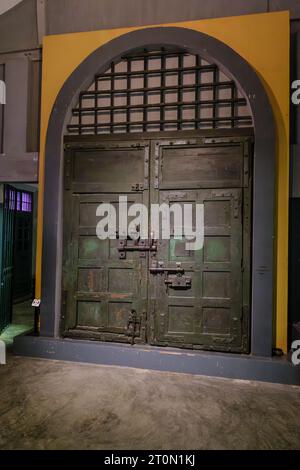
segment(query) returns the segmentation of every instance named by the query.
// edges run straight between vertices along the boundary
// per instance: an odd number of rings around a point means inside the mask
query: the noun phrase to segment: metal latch
[[[184,275],[184,268],[181,267],[181,263],[179,262],[176,263],[176,266],[165,266],[163,261],[153,262],[152,266],[149,271],[153,274],[161,273],[165,274],[165,284],[170,287],[177,288],[190,288],[192,283],[191,277]]]
[[[137,251],[140,252],[140,256],[141,258],[145,258],[146,254],[146,252],[151,251],[151,252],[156,251],[157,251],[157,245],[156,241],[152,239],[148,240],[143,239],[135,240],[133,245],[128,245],[128,240],[126,239],[121,239],[118,244],[119,258],[122,259],[126,259],[126,253],[129,252],[133,252]]]
[[[175,275],[168,275],[166,279],[165,280],[165,285],[166,283],[169,287],[176,288],[190,288],[191,286],[192,280],[190,276],[186,276],[181,274],[182,273],[179,273]]]
[[[173,267],[171,266],[166,267],[162,261],[154,261],[152,264],[151,268],[150,266],[150,272],[154,274],[157,273],[164,273],[173,272],[180,273],[184,273],[184,269],[181,267],[181,263],[179,262],[175,264],[177,265]]]

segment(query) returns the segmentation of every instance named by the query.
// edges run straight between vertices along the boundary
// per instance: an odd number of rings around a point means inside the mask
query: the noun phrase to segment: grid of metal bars
[[[32,212],[32,194],[27,192],[17,190],[13,188],[5,188],[5,199],[4,203],[5,209],[8,209],[14,211],[28,212]]]
[[[81,92],[78,105],[72,111],[72,118],[67,128],[69,133],[74,135],[123,133],[159,131],[225,128],[252,126],[252,117],[247,101],[237,88],[236,83],[226,76],[218,67],[196,56],[180,51],[162,49],[158,51],[144,50],[134,55],[124,56],[120,62],[111,64],[110,68],[103,74],[97,75],[89,89]]]

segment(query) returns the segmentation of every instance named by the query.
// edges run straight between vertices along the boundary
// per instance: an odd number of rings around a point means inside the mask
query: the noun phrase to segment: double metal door
[[[78,143],[66,144],[64,184],[64,249],[61,329],[64,336],[127,343],[244,352],[248,350],[250,271],[250,213],[251,189],[249,169],[249,143],[247,139],[237,139],[213,141],[204,138],[191,140],[139,140],[135,142]],[[119,195],[127,196],[128,208],[134,204],[143,204],[149,215],[148,239],[123,239],[117,231],[113,239],[100,240],[96,234],[97,206],[109,203],[115,207],[117,227],[119,226]],[[184,231],[179,235],[175,217],[170,216],[170,238],[153,237],[151,230],[151,210],[154,203],[159,207],[181,207],[183,215],[185,205],[190,205],[193,213],[200,204],[204,211],[204,245],[192,250]]]

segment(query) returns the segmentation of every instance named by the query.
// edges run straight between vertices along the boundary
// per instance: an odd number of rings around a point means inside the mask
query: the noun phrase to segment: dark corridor
[[[32,281],[33,235],[33,193],[28,191],[22,190],[10,185],[4,185],[3,196],[1,235],[1,246],[2,250],[1,259],[1,286],[0,309],[0,330],[4,329],[11,323],[20,323],[18,316],[22,317],[23,311],[31,301],[32,295]]]

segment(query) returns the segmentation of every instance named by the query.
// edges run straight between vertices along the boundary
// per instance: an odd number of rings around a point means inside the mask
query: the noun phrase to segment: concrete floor
[[[300,387],[286,386],[161,372],[16,357],[9,354],[7,366],[0,366],[0,449],[157,449],[300,449]]]

